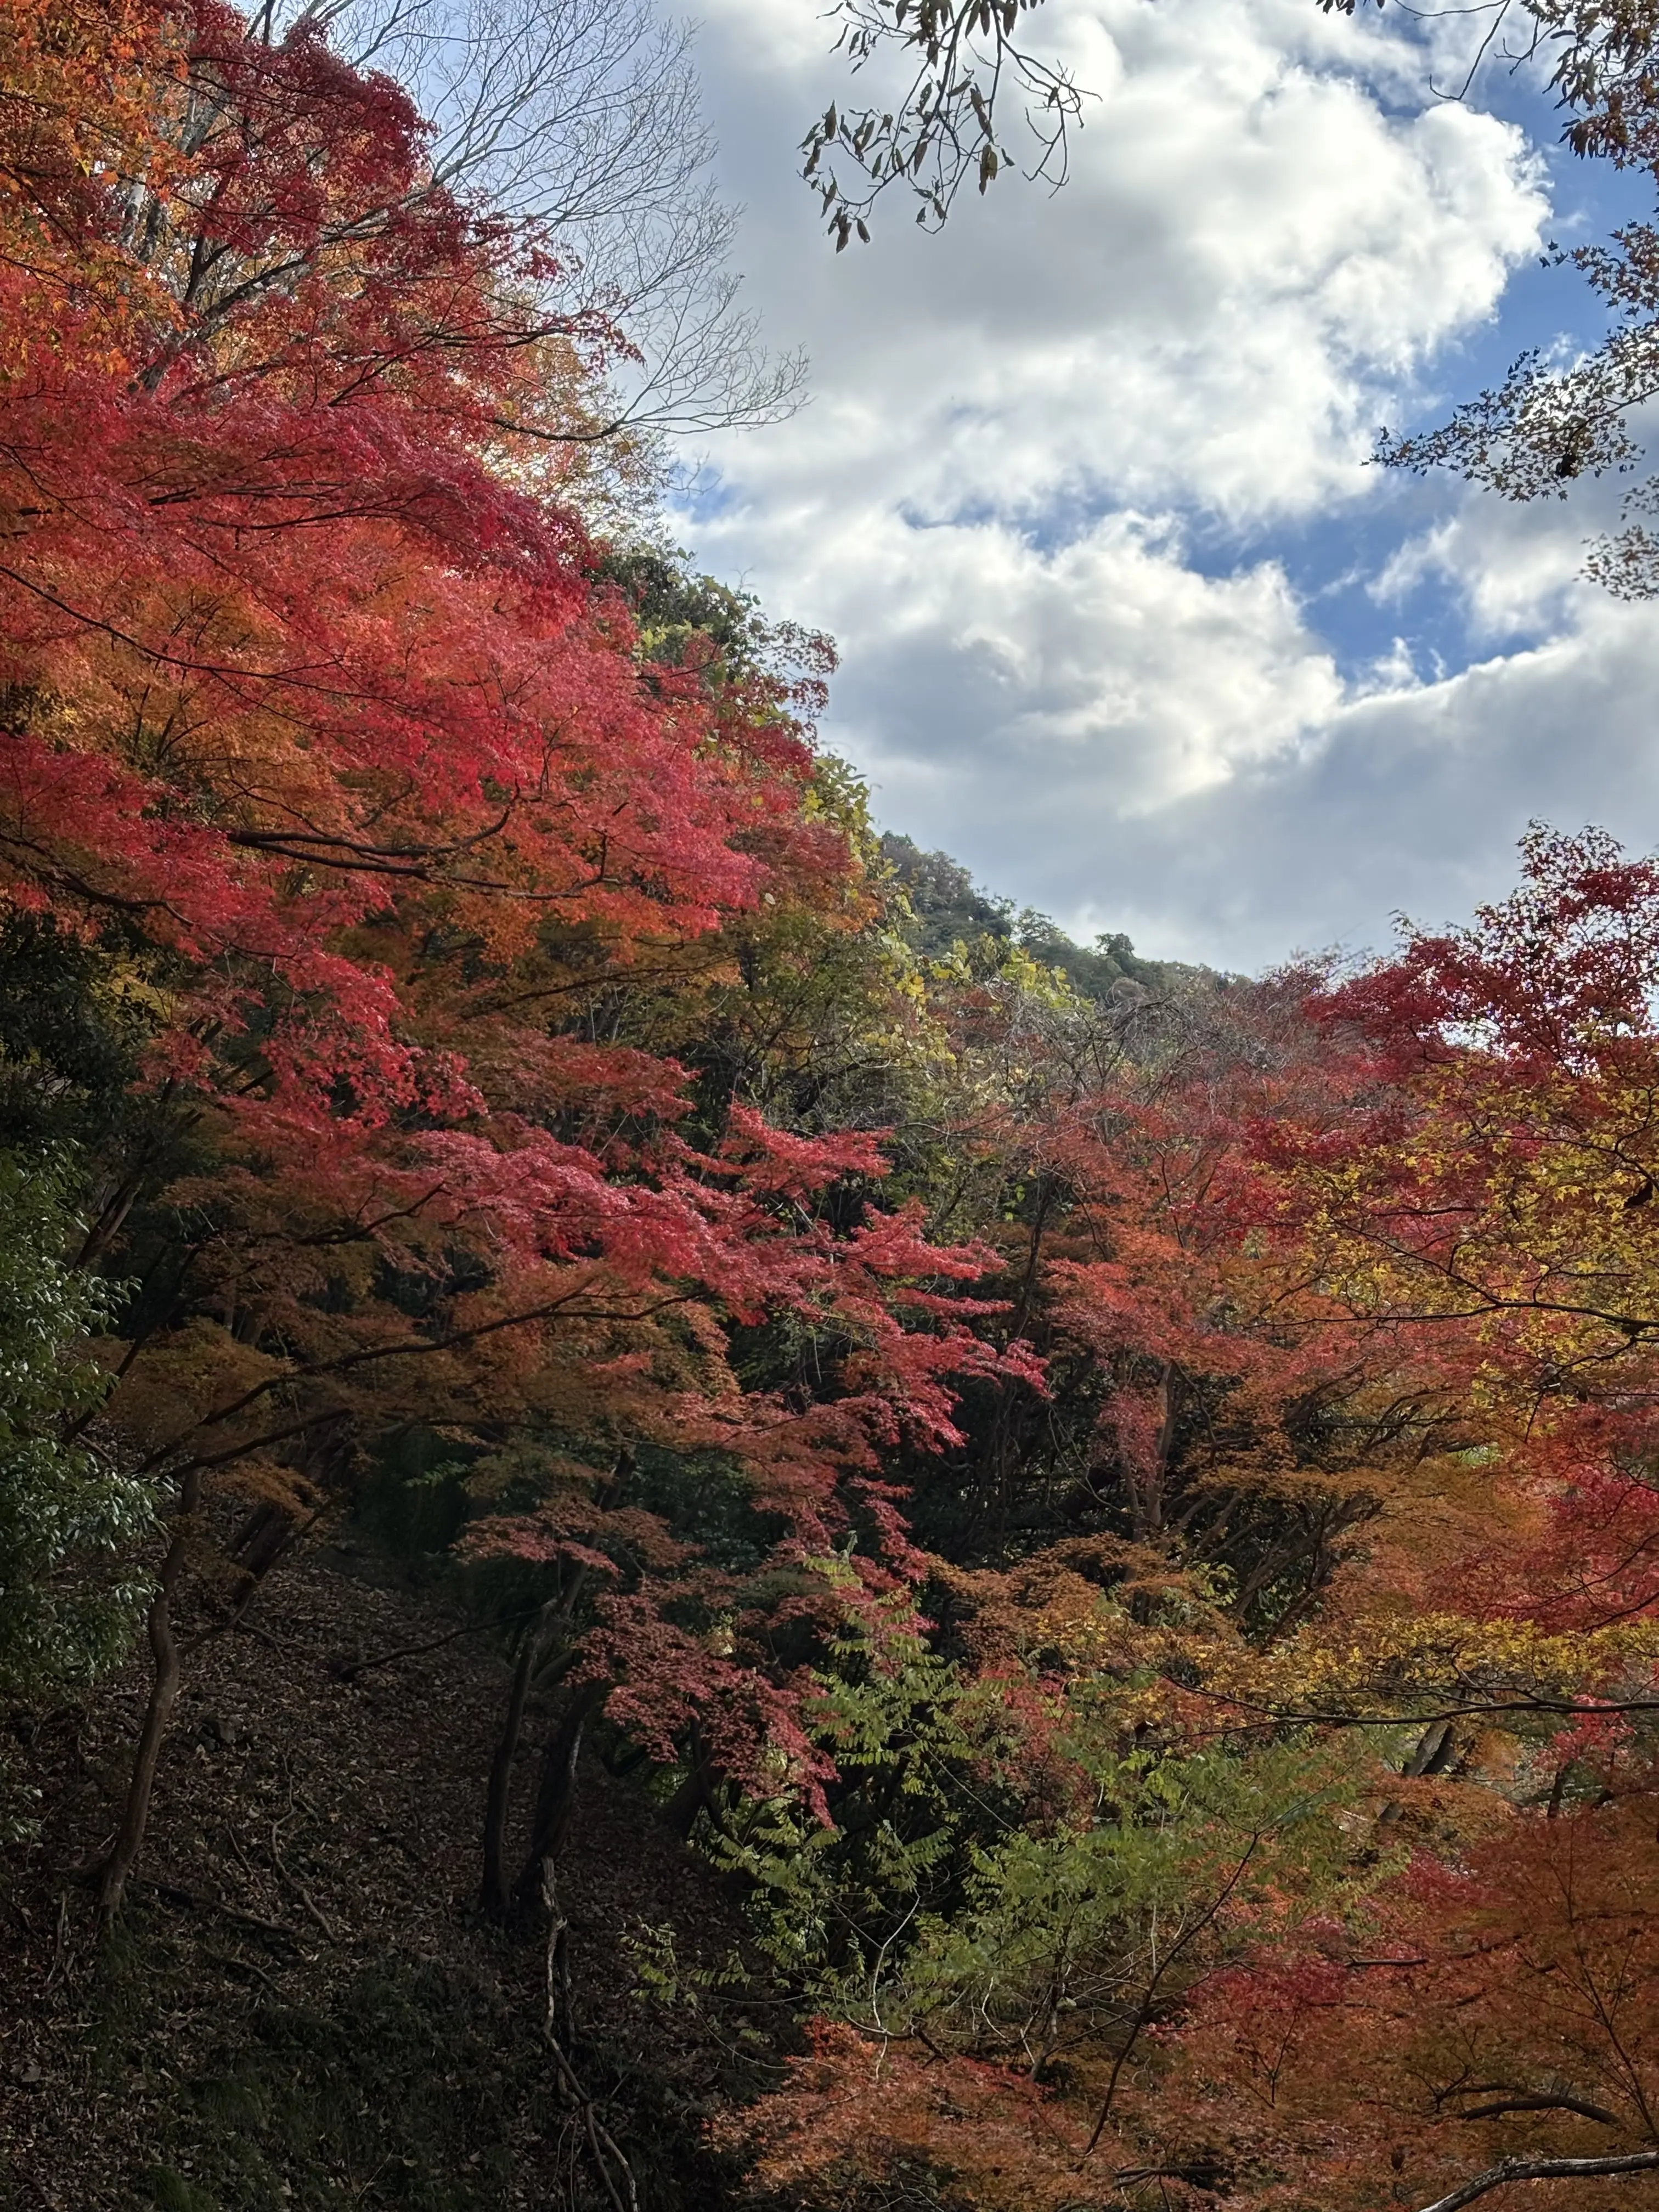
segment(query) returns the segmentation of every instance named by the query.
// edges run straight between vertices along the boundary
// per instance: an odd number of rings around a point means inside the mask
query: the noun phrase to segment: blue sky
[[[738,259],[771,342],[812,355],[813,402],[787,425],[714,441],[678,525],[700,563],[838,636],[843,661],[824,738],[869,775],[884,821],[956,853],[987,883],[1083,932],[1127,927],[1146,951],[1260,969],[1297,949],[1382,943],[1395,908],[1440,921],[1504,888],[1526,821],[1601,822],[1638,848],[1659,841],[1659,763],[1648,710],[1659,678],[1659,609],[1617,607],[1578,580],[1584,541],[1615,512],[1616,493],[1591,485],[1545,510],[1516,509],[1451,482],[1400,480],[1365,465],[1376,427],[1429,423],[1531,346],[1572,350],[1603,327],[1582,279],[1538,260],[1648,208],[1638,185],[1562,152],[1557,118],[1537,82],[1489,72],[1470,104],[1436,101],[1467,19],[1419,27],[1396,10],[1327,17],[1309,0],[1049,0],[1032,25],[1098,94],[1060,196],[1005,179],[930,240],[896,209],[868,248],[832,256],[794,170],[796,141],[841,82],[812,0],[711,0],[698,51],[726,189],[746,204]]]

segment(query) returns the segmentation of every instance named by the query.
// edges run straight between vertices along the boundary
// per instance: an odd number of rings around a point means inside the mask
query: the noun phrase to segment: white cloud
[[[845,655],[827,737],[873,775],[883,819],[955,851],[988,882],[1075,925],[1135,929],[1151,950],[1256,965],[1302,944],[1376,936],[1396,904],[1448,914],[1504,882],[1509,845],[1530,813],[1651,823],[1650,775],[1631,752],[1658,656],[1646,617],[1601,605],[1572,582],[1583,522],[1456,501],[1378,578],[1379,595],[1431,585],[1492,643],[1559,634],[1440,684],[1418,681],[1409,636],[1347,681],[1273,551],[1276,534],[1371,506],[1379,480],[1361,465],[1378,420],[1400,421],[1454,345],[1493,317],[1512,267],[1537,246],[1546,211],[1540,167],[1514,128],[1424,96],[1425,55],[1375,21],[1323,16],[1306,0],[1057,0],[1035,21],[1097,92],[1063,193],[1002,181],[930,240],[894,206],[871,246],[833,258],[793,173],[793,143],[841,80],[805,0],[714,0],[703,62],[735,188],[750,199],[744,258],[772,342],[810,347],[817,398],[793,423],[719,448],[721,497],[684,526],[703,564],[747,579],[775,608],[834,631]]]
[[[1445,680],[1349,702],[1293,763],[1276,763],[1164,811],[1130,836],[1119,826],[1094,851],[1057,854],[1060,905],[1080,927],[1139,928],[1147,945],[1249,969],[1277,961],[1294,948],[1372,947],[1385,940],[1389,916],[1402,909],[1429,926],[1468,915],[1477,900],[1503,892],[1514,878],[1514,843],[1532,817],[1571,830],[1590,821],[1612,824],[1634,849],[1659,843],[1659,762],[1650,703],[1659,688],[1659,628],[1647,612],[1586,597],[1572,629],[1547,643],[1477,664]]]
[[[1063,33],[1079,81],[1100,92],[1075,143],[1072,181],[1058,196],[1012,179],[966,204],[942,238],[919,235],[902,200],[879,210],[877,244],[833,258],[821,240],[810,195],[793,180],[793,140],[835,74],[821,54],[809,73],[796,42],[773,45],[781,22],[799,31],[801,0],[720,0],[707,37],[712,97],[752,210],[744,241],[753,287],[779,342],[805,342],[814,360],[818,403],[787,431],[745,442],[724,456],[732,474],[759,498],[840,499],[852,477],[933,520],[980,507],[1027,517],[1066,492],[1146,503],[1194,500],[1237,520],[1296,512],[1352,492],[1385,392],[1441,342],[1492,312],[1512,261],[1537,246],[1544,206],[1534,164],[1514,130],[1459,106],[1391,113],[1358,71],[1389,81],[1425,64],[1372,30],[1322,17],[1303,0],[1058,0],[1051,25],[1036,17],[1030,36]]]
[[[837,738],[875,777],[887,819],[927,818],[982,847],[976,821],[992,790],[1000,791],[994,817],[1016,839],[1076,811],[1134,817],[1224,780],[1242,765],[1292,755],[1340,705],[1343,690],[1329,655],[1310,637],[1281,571],[1268,562],[1213,580],[1185,567],[1172,529],[1115,513],[1052,553],[1037,553],[1011,527],[994,521],[918,529],[895,517],[866,511],[848,537],[821,546],[802,577],[809,591],[834,589],[842,617],[858,644],[837,691]],[[816,562],[843,568],[832,583]]]
[[[1491,495],[1458,498],[1449,512],[1398,545],[1368,586],[1373,598],[1382,606],[1403,599],[1419,586],[1432,580],[1459,601],[1472,640],[1486,647],[1566,632],[1587,618],[1604,596],[1583,586],[1582,574],[1588,550],[1595,540],[1620,527],[1631,478],[1616,474],[1572,485],[1570,495],[1516,505]],[[1650,448],[1654,444],[1656,410],[1648,409],[1646,423],[1635,417],[1632,433]]]
[[[1400,908],[1433,923],[1462,914],[1510,880],[1515,842],[1530,818],[1610,822],[1638,848],[1659,841],[1659,763],[1650,702],[1659,690],[1659,628],[1650,615],[1574,586],[1571,622],[1559,636],[1431,682],[1419,679],[1399,647],[1346,685],[1271,564],[1217,581],[1194,576],[1142,529],[1115,519],[1047,562],[1003,538],[1004,562],[988,596],[997,613],[944,623],[931,604],[884,627],[872,611],[838,707],[840,737],[873,775],[880,817],[955,852],[994,886],[1054,913],[1085,941],[1096,930],[1127,928],[1147,950],[1249,969],[1275,963],[1294,949],[1380,944]],[[961,586],[946,533],[933,582],[945,604]],[[872,602],[880,601],[888,569],[878,561],[869,577]],[[983,542],[968,565],[984,577]]]

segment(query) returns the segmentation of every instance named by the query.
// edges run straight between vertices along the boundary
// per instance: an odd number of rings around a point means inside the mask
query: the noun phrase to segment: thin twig
[[[374,1668],[436,1650],[457,1640],[495,1628],[515,1625],[527,1620],[543,1608],[538,1605],[477,1622],[466,1624],[434,1638],[393,1649],[365,1660],[353,1662],[336,1662],[330,1671],[340,1680],[351,1680]]]

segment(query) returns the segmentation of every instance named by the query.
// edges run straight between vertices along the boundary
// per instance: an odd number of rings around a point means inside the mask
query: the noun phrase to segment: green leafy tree
[[[977,1855],[1021,1817],[1030,1791],[1017,1778],[1020,1734],[998,1684],[979,1680],[933,1650],[912,1624],[891,1623],[878,1639],[865,1622],[850,1622],[818,1669],[814,1741],[835,1762],[822,1819],[792,1793],[768,1801],[730,1793],[702,1834],[711,1856],[748,1885],[748,1915],[761,1946],[794,1995],[838,2010],[854,2008],[908,1951],[920,1927],[945,1921],[967,1902]]]
[[[88,1352],[88,1340],[107,1326],[124,1299],[120,1288],[72,1266],[64,1255],[82,1234],[67,1199],[67,1176],[62,1161],[0,1152],[0,1692],[18,1701],[48,1696],[88,1681],[118,1658],[144,1588],[135,1552],[151,1521],[152,1502],[147,1486],[118,1470],[86,1433],[84,1425],[104,1395],[107,1377]]]

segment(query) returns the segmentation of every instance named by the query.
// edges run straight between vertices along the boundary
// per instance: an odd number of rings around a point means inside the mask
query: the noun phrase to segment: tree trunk
[[[529,1850],[515,1886],[514,1903],[519,1913],[527,1917],[534,1912],[544,1893],[547,1869],[557,1862],[574,1814],[579,1759],[586,1722],[608,1695],[610,1686],[601,1680],[580,1684],[574,1692],[543,1757]]]
[[[100,1916],[106,1923],[118,1912],[130,1876],[144,1840],[155,1777],[179,1682],[179,1656],[172,1620],[172,1604],[185,1564],[193,1519],[200,1501],[202,1471],[193,1468],[185,1477],[173,1528],[147,1621],[153,1668],[152,1685],[131,1774],[120,1828],[100,1875],[99,1900]]]
[[[481,1900],[484,1912],[501,1918],[514,1907],[522,1917],[532,1910],[542,1892],[544,1872],[557,1857],[573,1808],[577,1759],[587,1717],[608,1692],[608,1685],[586,1685],[577,1689],[544,1757],[528,1856],[509,1900],[505,1869],[513,1771],[526,1704],[550,1626],[572,1624],[589,1571],[579,1565],[562,1596],[543,1607],[521,1646],[489,1777],[483,1836]],[[619,1504],[636,1469],[632,1447],[623,1445],[609,1476],[596,1490],[594,1503],[605,1510]],[[577,1655],[573,1646],[541,1678],[544,1688],[570,1666]]]
[[[690,1838],[700,1811],[706,1810],[717,1830],[722,1827],[713,1792],[716,1772],[703,1745],[700,1731],[694,1722],[690,1733],[688,1772],[663,1811],[663,1821],[671,1832],[684,1841]]]
[[[544,1604],[526,1628],[516,1662],[506,1712],[492,1762],[489,1783],[483,1832],[481,1906],[487,1916],[505,1919],[512,1905],[506,1869],[507,1836],[513,1769],[522,1730],[524,1715],[537,1661],[554,1604]]]
[[[1442,1773],[1451,1762],[1456,1749],[1455,1725],[1449,1722],[1430,1722],[1401,1771],[1403,1778],[1432,1777]],[[1379,1830],[1386,1830],[1402,1817],[1402,1804],[1399,1799],[1391,1799],[1385,1804],[1376,1823]]]

